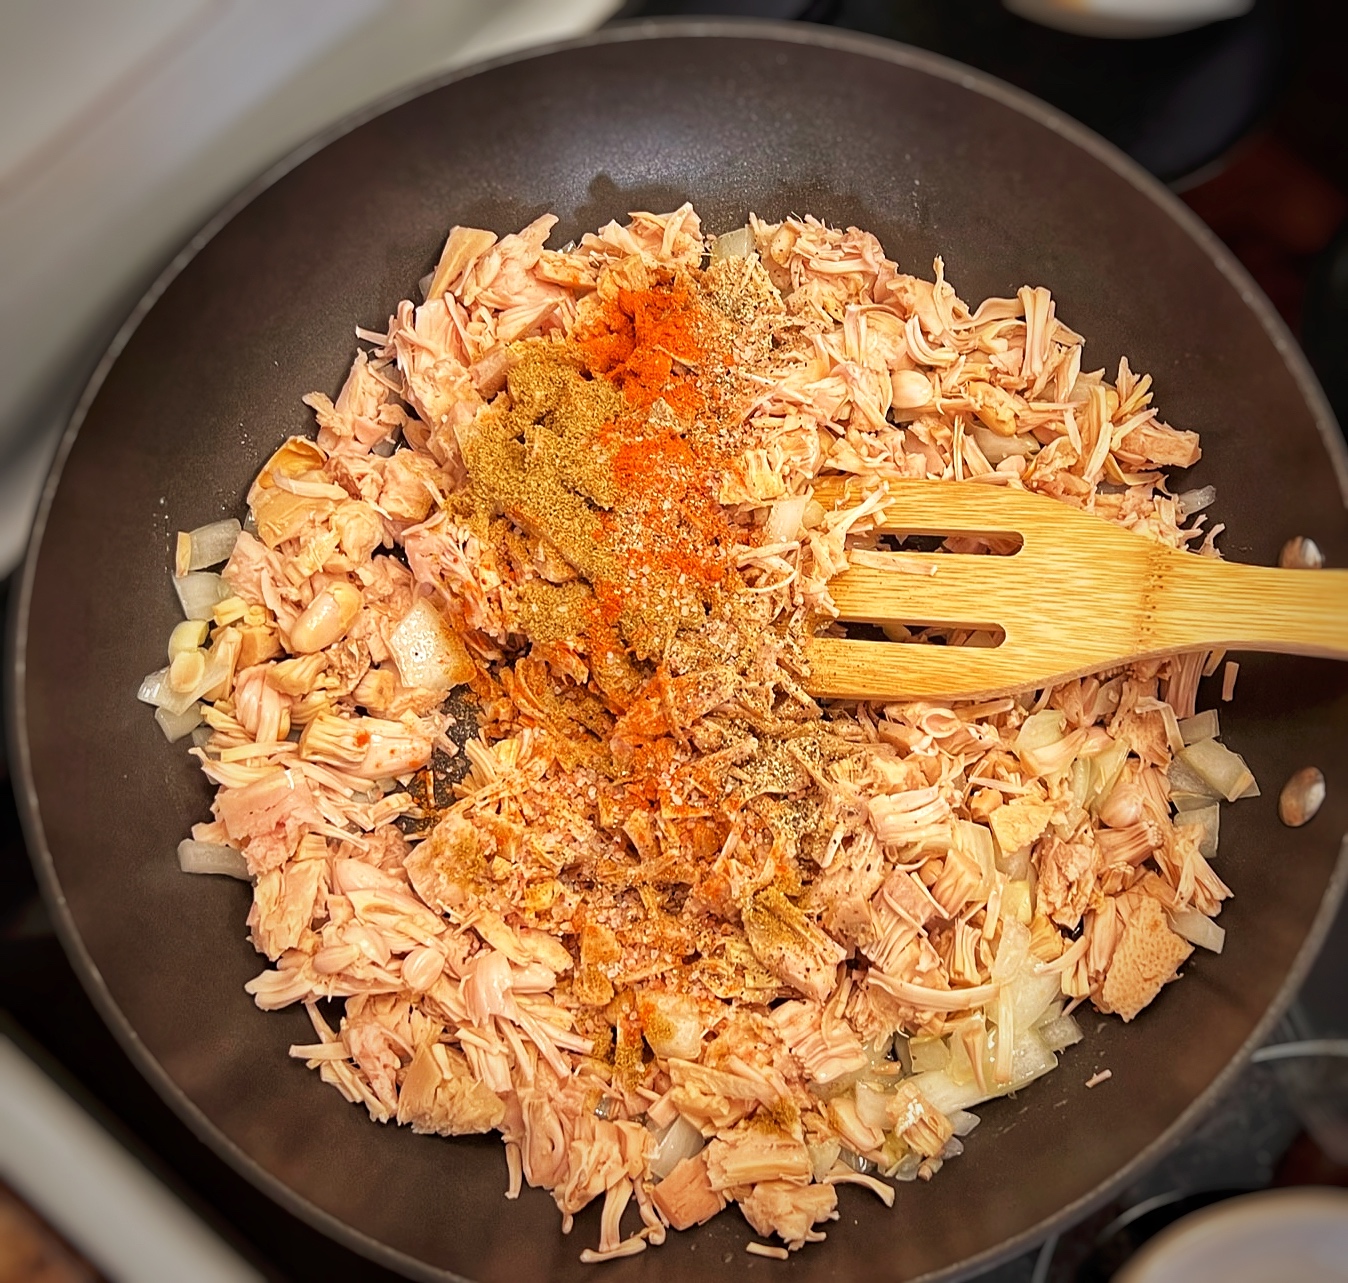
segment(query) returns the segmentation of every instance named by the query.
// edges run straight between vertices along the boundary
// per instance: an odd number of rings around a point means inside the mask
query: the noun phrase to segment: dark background
[[[1049,101],[1100,132],[1173,187],[1244,263],[1304,346],[1342,423],[1348,420],[1348,10],[1341,0],[1260,0],[1247,16],[1168,38],[1108,41],[1069,36],[1017,19],[993,0],[629,0],[618,18],[712,14],[803,20],[864,31],[918,45],[978,67]],[[132,1067],[94,1012],[52,934],[29,867],[4,763],[0,756],[0,1029],[19,1042],[272,1279],[341,1281],[395,1277],[340,1248],[272,1204],[198,1142]],[[1185,1211],[1235,1192],[1280,1184],[1348,1184],[1348,1169],[1326,1151],[1317,1118],[1348,1105],[1348,1077],[1335,1066],[1250,1067],[1200,1131],[1121,1199],[1069,1233],[1050,1255],[1035,1253],[985,1276],[986,1283],[1106,1280],[1142,1240]],[[1280,1036],[1348,1035],[1348,923],[1342,917]],[[88,371],[71,371],[72,397]]]

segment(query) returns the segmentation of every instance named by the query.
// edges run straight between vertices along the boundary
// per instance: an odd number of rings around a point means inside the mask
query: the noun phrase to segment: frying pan
[[[354,1248],[415,1278],[514,1283],[596,1277],[576,1257],[597,1238],[597,1205],[563,1238],[551,1198],[535,1189],[507,1204],[504,1153],[496,1139],[437,1140],[374,1124],[286,1056],[287,1045],[310,1037],[303,1012],[258,1013],[242,987],[263,965],[245,940],[246,886],[177,872],[174,845],[210,803],[207,783],[132,697],[178,614],[169,581],[171,532],[240,511],[249,478],[284,435],[310,429],[301,394],[338,389],[354,351],[353,324],[378,325],[432,263],[452,222],[512,231],[546,209],[559,212],[558,243],[633,209],[668,209],[691,197],[712,230],[796,211],[874,230],[905,268],[926,273],[938,251],[965,299],[1010,294],[1025,281],[1050,286],[1068,323],[1088,336],[1088,364],[1152,371],[1167,419],[1201,431],[1207,453],[1187,484],[1215,484],[1228,556],[1269,564],[1290,535],[1311,535],[1335,564],[1348,564],[1344,450],[1323,397],[1285,329],[1241,269],[1176,201],[1106,144],[1035,101],[951,63],[892,44],[802,27],[683,23],[627,27],[453,77],[341,130],[248,192],[180,254],[124,329],[84,397],[49,484],[17,597],[13,641],[13,752],[31,851],[66,947],[107,1021],[166,1100],[225,1158],[287,1207]],[[1265,1038],[1304,974],[1344,889],[1339,837],[1348,829],[1348,669],[1313,660],[1245,658],[1236,701],[1222,710],[1225,738],[1250,761],[1265,794],[1228,812],[1218,869],[1234,889],[1225,953],[1198,957],[1132,1026],[1087,1014],[1085,1039],[1047,1080],[982,1109],[983,1124],[932,1184],[902,1186],[892,1212],[858,1189],[841,1190],[841,1219],[786,1267],[794,1279],[952,1280],[995,1263],[1103,1201],[1167,1148],[1217,1099],[1247,1052]],[[614,1283],[728,1279],[783,1267],[744,1255],[748,1227],[735,1212],[603,1272]],[[1291,770],[1313,762],[1325,772],[1329,797],[1317,819],[1296,832],[1278,825],[1275,794]],[[1114,1077],[1093,1091],[1083,1085],[1101,1067]]]

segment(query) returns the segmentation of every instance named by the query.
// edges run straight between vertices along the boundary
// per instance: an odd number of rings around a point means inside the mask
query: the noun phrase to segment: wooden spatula
[[[886,553],[886,569],[855,566],[829,584],[842,620],[884,624],[967,626],[1004,630],[1005,640],[995,648],[817,637],[810,642],[811,692],[822,697],[890,699],[904,697],[980,698],[1043,685],[1127,661],[1207,647],[1309,654],[1348,660],[1348,570],[1284,570],[1232,563],[1174,550],[1049,497],[981,482],[891,481],[883,530],[900,534],[1020,536],[1024,544],[1012,556],[901,552]],[[842,495],[841,486],[824,482],[815,495],[825,503]]]

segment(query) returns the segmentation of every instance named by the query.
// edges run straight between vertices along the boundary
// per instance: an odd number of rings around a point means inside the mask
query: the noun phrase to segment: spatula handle
[[[1142,649],[1155,650],[1204,645],[1222,645],[1230,648],[1348,658],[1348,570],[1305,570],[1275,569],[1178,554],[1168,560],[1148,611],[1155,634]]]

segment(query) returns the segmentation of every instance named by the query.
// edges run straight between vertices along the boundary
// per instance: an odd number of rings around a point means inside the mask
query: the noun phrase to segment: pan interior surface
[[[157,1086],[222,1153],[283,1202],[355,1247],[416,1277],[526,1283],[591,1277],[577,1254],[598,1239],[597,1206],[564,1238],[551,1197],[535,1189],[505,1203],[506,1165],[499,1139],[440,1140],[373,1123],[285,1053],[313,1036],[302,1011],[261,1014],[242,989],[264,964],[246,940],[247,887],[178,873],[174,846],[209,806],[210,789],[181,745],[169,746],[134,693],[179,613],[169,580],[172,533],[241,510],[258,464],[289,433],[312,431],[303,393],[337,393],[355,350],[354,325],[377,328],[434,263],[448,227],[457,222],[509,233],[549,209],[561,215],[553,245],[638,209],[667,210],[690,198],[713,232],[797,212],[874,231],[903,269],[927,276],[938,252],[961,298],[1011,295],[1024,283],[1048,285],[1066,322],[1087,337],[1087,366],[1151,371],[1164,419],[1201,432],[1206,456],[1184,484],[1216,486],[1227,557],[1271,565],[1289,536],[1313,536],[1332,564],[1348,564],[1348,527],[1319,393],[1278,348],[1290,342],[1155,189],[1052,115],[940,61],[877,42],[741,27],[622,32],[455,80],[387,111],[333,141],[254,197],[173,277],[106,372],[66,460],[28,564],[16,638],[16,741],[32,848],[69,948],[105,1014]],[[892,1212],[858,1188],[840,1190],[840,1219],[789,1267],[800,1280],[953,1278],[1012,1251],[1106,1190],[1178,1132],[1243,1047],[1266,1031],[1303,971],[1336,893],[1339,838],[1348,828],[1348,672],[1324,661],[1246,658],[1235,703],[1222,707],[1224,740],[1247,757],[1264,791],[1225,816],[1219,874],[1233,889],[1224,954],[1202,956],[1132,1026],[1086,1013],[1086,1037],[1047,1080],[981,1109],[983,1123],[933,1183],[901,1186]],[[613,1280],[727,1279],[766,1266],[743,1253],[749,1229],[734,1212],[604,1271]],[[1293,769],[1314,764],[1325,772],[1329,798],[1313,824],[1291,832],[1276,821],[1276,792]],[[1113,1078],[1089,1092],[1084,1081],[1106,1067]]]

